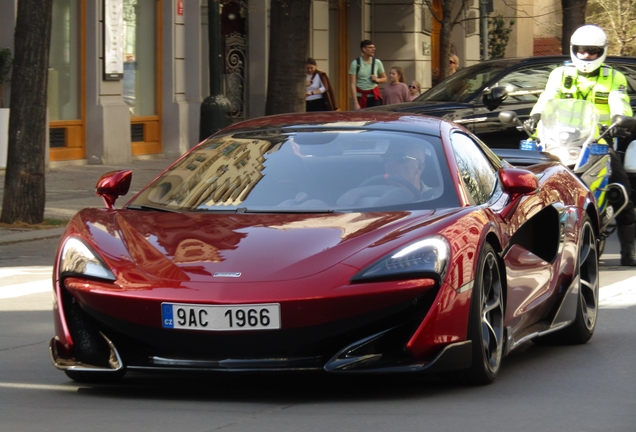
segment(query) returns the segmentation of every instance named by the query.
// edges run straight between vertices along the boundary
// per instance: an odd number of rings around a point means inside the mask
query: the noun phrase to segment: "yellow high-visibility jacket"
[[[618,115],[632,116],[633,112],[627,92],[627,80],[622,73],[607,65],[602,65],[597,76],[587,76],[580,74],[574,65],[566,65],[557,68],[551,72],[544,91],[531,111],[531,115],[540,113],[549,101],[558,98],[569,98],[584,99],[593,103],[599,112],[599,121],[605,125],[609,125],[613,116]]]

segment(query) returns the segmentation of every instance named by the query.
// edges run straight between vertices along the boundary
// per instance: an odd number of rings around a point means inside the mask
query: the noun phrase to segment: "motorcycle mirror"
[[[617,116],[617,126],[623,128],[630,130],[633,130],[636,126],[636,118],[628,116]]]
[[[503,124],[511,124],[515,123],[518,117],[515,111],[503,111],[499,113],[498,117],[499,121]]]

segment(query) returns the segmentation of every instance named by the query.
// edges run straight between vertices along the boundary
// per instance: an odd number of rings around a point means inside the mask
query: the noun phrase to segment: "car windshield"
[[[485,85],[510,66],[507,64],[480,64],[459,70],[436,86],[419,96],[414,102],[443,102],[447,101],[464,102],[469,102],[477,93],[481,91]]]
[[[372,211],[378,209],[391,210],[428,209],[457,206],[458,202],[439,137],[421,134],[389,131],[349,130],[279,131],[266,130],[257,132],[244,132],[212,137],[178,161],[127,205],[128,209],[179,211],[275,212],[326,212],[356,210]]]

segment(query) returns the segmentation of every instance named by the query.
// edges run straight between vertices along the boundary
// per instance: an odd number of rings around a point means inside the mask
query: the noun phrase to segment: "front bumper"
[[[64,321],[69,329],[72,342],[71,347],[58,337],[51,340],[50,352],[53,363],[58,369],[93,372],[100,371],[117,373],[123,370],[226,371],[323,371],[335,373],[364,372],[412,372],[435,371],[467,368],[471,361],[470,341],[457,341],[441,346],[424,360],[415,358],[406,347],[435,303],[439,291],[435,289],[421,292],[411,299],[363,315],[314,326],[273,331],[254,331],[242,333],[181,331],[143,326],[102,314],[75,300],[64,288],[61,300]]]

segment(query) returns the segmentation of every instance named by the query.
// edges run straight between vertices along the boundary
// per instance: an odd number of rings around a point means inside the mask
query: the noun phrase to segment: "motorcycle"
[[[499,114],[499,120],[505,124],[517,124],[517,129],[524,130],[528,135],[528,139],[520,141],[520,150],[544,152],[556,157],[573,171],[588,187],[594,195],[601,220],[599,238],[599,254],[602,254],[606,240],[615,230],[614,220],[626,207],[630,191],[627,191],[623,185],[618,183],[610,183],[611,169],[611,160],[608,146],[604,140],[622,130],[633,130],[636,126],[636,118],[616,115],[610,127],[599,124],[597,109],[590,101],[575,99],[556,99],[549,102],[544,109],[537,130],[538,139],[534,135],[535,131],[520,121],[516,113],[512,111],[504,111]],[[632,164],[636,166],[636,151],[631,155],[625,154],[625,164]]]

